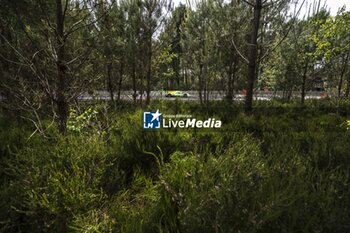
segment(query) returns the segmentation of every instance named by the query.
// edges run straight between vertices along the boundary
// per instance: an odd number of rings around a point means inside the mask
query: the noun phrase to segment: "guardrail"
[[[253,93],[253,99],[270,99],[281,98],[287,95],[284,91],[257,91]],[[96,91],[92,94],[86,93],[81,94],[78,98],[80,100],[110,100],[110,93],[106,91]],[[314,98],[315,99],[319,99],[325,97],[331,97],[338,96],[334,93],[331,93],[314,91],[306,92],[306,99]],[[221,91],[211,91],[207,94],[209,94],[209,100],[220,100],[225,98],[227,92]],[[157,98],[155,99],[166,98],[166,91],[151,91],[151,98]],[[126,100],[133,100],[133,91],[121,91],[121,99]],[[183,91],[189,94],[189,99],[199,99],[199,91]],[[245,95],[240,91],[236,91],[234,94],[234,98],[239,100],[244,99]],[[292,97],[296,97],[301,98],[301,91],[294,91],[291,93],[287,93]],[[0,95],[0,101],[7,99]],[[146,93],[143,94],[143,99],[147,98],[146,97]],[[140,99],[140,95],[138,95],[136,99]],[[114,93],[115,98],[117,97],[117,93]]]
[[[268,99],[281,98],[287,95],[284,91],[257,91],[253,93],[254,99],[262,99],[266,98]],[[106,91],[95,91],[92,95],[87,93],[80,95],[79,99],[85,100],[96,99],[102,100],[106,100],[110,99],[110,93]],[[328,96],[335,96],[334,94],[330,94],[325,92],[311,91],[306,92],[306,98],[322,98]],[[226,92],[222,91],[211,91],[207,93],[209,94],[209,99],[213,100],[218,99],[222,99],[226,96]],[[167,91],[150,91],[151,98],[165,98]],[[133,100],[133,91],[121,91],[121,98],[127,100]],[[183,91],[189,94],[189,99],[193,98],[198,99],[199,97],[199,91]],[[287,94],[292,97],[301,97],[301,91],[294,91]],[[234,92],[234,97],[238,98],[243,98],[246,96],[240,91]],[[146,93],[143,93],[143,99],[147,98],[146,97]],[[140,99],[140,95],[138,93],[137,99]],[[115,98],[117,95],[117,93],[114,93]],[[204,93],[203,96],[204,98]]]

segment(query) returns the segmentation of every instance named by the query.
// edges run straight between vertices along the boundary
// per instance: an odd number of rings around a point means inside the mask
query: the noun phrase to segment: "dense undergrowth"
[[[103,112],[105,108],[95,106],[93,116],[80,119],[71,119],[71,131],[65,136],[57,134],[56,129],[50,129],[45,138],[37,134],[32,137],[33,127],[22,120],[17,120],[5,113],[0,116],[0,169],[1,178],[0,199],[0,216],[1,232],[224,232],[267,232],[350,232],[350,204],[349,171],[350,165],[350,131],[347,124],[350,112],[350,102],[345,101],[336,106],[332,101],[309,101],[305,107],[298,107],[298,103],[268,102],[257,102],[254,115],[248,116],[243,113],[241,105],[216,102],[209,107],[187,102],[155,102],[148,109],[160,109],[163,113],[172,114],[176,113],[191,114],[200,118],[214,117],[223,121],[223,129],[164,129],[157,131],[146,131],[142,129],[142,109],[134,108],[126,104],[116,111]]]

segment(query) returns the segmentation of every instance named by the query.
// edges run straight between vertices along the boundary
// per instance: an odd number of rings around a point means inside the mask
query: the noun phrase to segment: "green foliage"
[[[85,136],[76,137],[75,136],[58,138],[53,142],[48,141],[37,144],[29,144],[25,148],[11,153],[11,157],[6,160],[6,172],[7,180],[3,184],[5,186],[1,193],[1,199],[6,202],[6,206],[2,206],[2,219],[5,218],[8,223],[4,228],[8,231],[22,231],[29,228],[31,232],[54,232],[66,231],[71,224],[76,226],[78,220],[88,213],[96,208],[101,208],[107,197],[102,190],[103,182],[102,178],[108,165],[106,148],[98,137],[94,136],[84,137]],[[19,225],[14,223],[13,219],[26,219]],[[87,220],[91,220],[93,225],[93,219],[88,217]]]
[[[171,156],[171,161],[163,167],[159,180],[153,187],[158,191],[154,193],[155,200],[148,200],[148,204],[139,215],[129,215],[133,224],[132,228],[127,228],[125,232],[216,232],[295,232],[302,231],[311,232],[315,231],[330,232],[334,230],[341,230],[346,223],[346,217],[341,203],[350,202],[344,193],[349,193],[347,187],[348,183],[346,170],[336,169],[324,171],[314,168],[309,159],[298,155],[295,151],[286,149],[282,154],[275,149],[266,156],[259,149],[259,143],[249,137],[243,137],[230,145],[223,154],[200,155],[177,152]],[[133,199],[141,205],[147,198],[140,200]],[[144,195],[149,194],[149,190],[140,192]],[[326,225],[323,219],[328,219]],[[328,218],[331,212],[333,217]],[[279,140],[279,146],[283,145]],[[316,218],[314,212],[318,213]],[[302,209],[303,214],[299,214]]]
[[[346,51],[350,49],[350,37],[348,34],[350,22],[350,12],[346,12],[344,7],[342,8],[335,17],[328,16],[325,21],[319,20],[318,23],[320,26],[320,31],[313,35],[312,38],[313,42],[317,45],[317,52],[319,55],[323,55],[325,59],[329,60],[333,59],[337,56]]]
[[[346,232],[349,216],[348,209],[350,204],[349,177],[350,164],[348,119],[349,101],[342,101],[338,110],[332,101],[306,101],[307,107],[300,108],[298,103],[272,102],[257,102],[254,114],[250,116],[243,114],[241,105],[217,101],[214,105],[202,106],[198,104],[165,102],[153,103],[150,109],[159,109],[170,114],[190,112],[194,116],[213,116],[223,120],[223,128],[219,130],[181,129],[167,129],[146,131],[142,129],[142,110],[127,108],[120,111],[117,118],[109,121],[110,126],[103,135],[95,130],[85,130],[81,133],[71,132],[63,136],[52,133],[48,139],[35,135],[28,140],[31,130],[22,122],[23,127],[13,127],[5,123],[8,119],[2,116],[0,123],[7,130],[0,133],[1,142],[1,164],[0,219],[2,232],[189,232]],[[100,118],[101,124],[108,118]]]
[[[71,108],[70,110],[69,119],[67,122],[67,129],[73,132],[77,132],[80,133],[83,129],[88,127],[91,122],[92,118],[96,117],[96,116],[98,112],[92,108],[90,107],[82,113],[80,114],[77,113],[77,111]]]
[[[350,102],[346,100],[307,101],[302,108],[296,101],[257,101],[253,115],[248,116],[242,112],[242,103],[201,100],[202,105],[189,101],[155,101],[147,105],[147,109],[160,109],[168,114],[189,113],[198,118],[214,117],[223,121],[223,128],[216,130],[195,129],[143,130],[142,124],[143,109],[137,108],[136,93],[155,91],[161,88],[185,88],[199,90],[204,94],[214,90],[225,91],[230,100],[233,93],[245,86],[250,33],[252,9],[246,1],[198,1],[195,7],[181,5],[174,8],[169,0],[71,1],[40,1],[19,0],[1,2],[0,13],[0,108],[0,232],[7,232],[273,232],[348,232],[350,199],[349,187],[350,149]],[[333,17],[323,8],[304,19],[290,18],[288,13],[289,1],[272,4],[263,0],[259,30],[257,64],[258,88],[267,86],[275,90],[283,90],[286,96],[293,91],[312,90],[314,78],[326,81],[331,89],[337,86],[340,96],[345,78],[349,77],[350,26],[349,13],[344,7]],[[80,102],[79,94],[107,90],[112,97],[116,91],[118,98],[132,90],[135,104],[124,102],[91,105],[94,101]],[[49,118],[58,120],[62,136],[48,123]],[[36,127],[27,123],[22,119],[35,119]]]

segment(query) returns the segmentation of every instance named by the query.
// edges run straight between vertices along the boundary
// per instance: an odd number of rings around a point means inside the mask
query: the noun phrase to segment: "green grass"
[[[318,101],[308,101],[306,107],[301,108],[295,103],[271,102],[258,102],[253,115],[247,117],[242,111],[242,105],[218,101],[205,107],[194,103],[163,101],[154,102],[148,109],[158,109],[167,114],[184,113],[205,118],[210,116],[223,121],[223,128],[218,130],[184,129],[164,129],[157,131],[143,131],[141,120],[143,110],[126,104],[116,111],[109,110],[103,105],[85,106],[87,110],[92,106],[98,113],[79,121],[79,132],[73,130],[66,135],[57,135],[55,128],[49,131],[46,138],[36,134],[28,139],[33,131],[32,126],[23,121],[1,115],[0,124],[3,129],[0,133],[1,172],[0,211],[0,232],[217,232],[333,232],[347,232],[349,228],[350,191],[349,187],[350,149],[350,133],[346,122],[349,118],[349,101],[342,101],[338,107],[330,100]]]

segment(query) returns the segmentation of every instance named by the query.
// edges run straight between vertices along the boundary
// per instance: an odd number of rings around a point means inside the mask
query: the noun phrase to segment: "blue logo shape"
[[[159,129],[161,126],[161,114],[158,109],[156,112],[144,112],[143,117],[143,128],[146,129]]]

